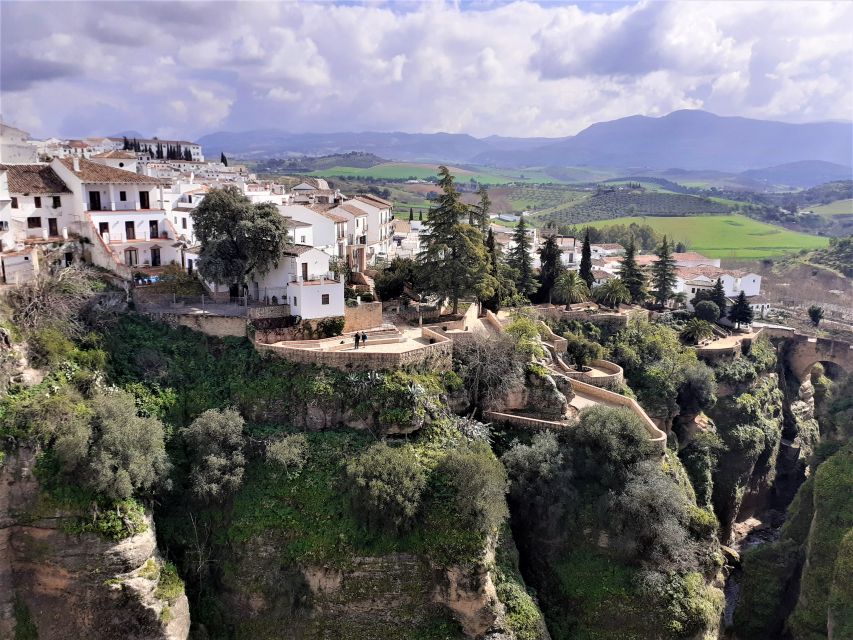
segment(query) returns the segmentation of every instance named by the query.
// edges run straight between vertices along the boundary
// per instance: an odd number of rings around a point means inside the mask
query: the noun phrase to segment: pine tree
[[[594,280],[592,269],[591,247],[589,235],[589,232],[587,229],[582,246],[582,253],[580,265],[580,276],[591,290]]]
[[[123,136],[123,145],[122,149],[125,150],[129,150],[130,145],[127,136]]]
[[[739,329],[742,324],[751,324],[753,320],[753,311],[746,298],[744,291],[741,291],[728,312],[728,319],[736,324]]]
[[[507,262],[516,272],[516,287],[518,292],[529,297],[538,290],[539,285],[534,278],[531,251],[532,244],[528,234],[524,215],[522,214],[516,227],[513,238],[515,244],[508,253]]]
[[[551,301],[553,287],[557,279],[564,268],[561,260],[562,251],[555,239],[554,234],[548,236],[543,246],[540,250],[540,256],[541,266],[539,279],[541,284],[542,291],[547,294],[549,304]]]
[[[671,248],[665,235],[662,242],[656,253],[658,259],[651,265],[651,281],[653,289],[652,292],[653,297],[659,306],[663,307],[673,295],[673,291],[676,281],[676,261],[672,254]]]
[[[723,286],[720,278],[718,278],[711,292],[710,300],[718,306],[720,311],[720,317],[725,317],[727,305],[727,300]]]
[[[228,166],[228,162],[227,158],[224,153],[225,152],[221,152],[220,163],[226,167]]]
[[[184,160],[187,161],[192,161],[192,155],[191,151],[189,147],[185,147],[187,148],[184,148]]]
[[[494,294],[494,279],[488,274],[488,258],[482,235],[477,228],[460,222],[467,210],[454,183],[454,178],[445,166],[440,166],[438,186],[443,190],[437,201],[439,206],[432,210],[425,224],[426,229],[423,235],[423,247],[419,257],[420,272],[426,290],[442,299],[449,299],[453,305],[453,315],[457,314],[459,301],[462,296],[474,294],[483,299]]]
[[[631,297],[631,302],[636,303],[640,303],[646,298],[646,278],[641,268],[637,265],[636,258],[636,246],[632,235],[631,240],[626,248],[626,252],[619,269],[618,275],[623,283],[629,290]]]
[[[413,209],[414,208],[410,207],[409,220],[410,222],[414,220],[414,216]]]
[[[481,186],[478,192],[480,199],[479,203],[476,206],[476,223],[482,233],[485,233],[489,227],[489,214],[492,204],[485,187]]]

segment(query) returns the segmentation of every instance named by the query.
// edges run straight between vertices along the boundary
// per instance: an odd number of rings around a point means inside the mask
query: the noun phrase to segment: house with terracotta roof
[[[71,236],[80,233],[79,221],[74,215],[73,194],[48,164],[2,164],[0,168],[0,253],[9,278],[14,271],[14,281],[21,282],[38,272],[38,259],[32,249],[38,249],[64,254],[65,263],[71,263],[79,253],[79,246]]]
[[[721,282],[726,296],[737,297],[742,290],[747,297],[760,296],[761,290],[761,276],[755,273],[717,267],[710,265],[701,265],[694,267],[678,267],[676,274],[676,282],[674,291],[684,293],[689,301],[700,291],[710,291],[715,285],[718,278]]]
[[[367,238],[367,264],[372,264],[378,259],[388,258],[390,249],[391,238],[393,234],[391,225],[393,204],[389,201],[371,194],[362,194],[354,197],[347,202],[367,212],[368,216],[366,232]]]
[[[624,255],[625,249],[621,244],[615,243],[597,243],[590,245],[591,253],[592,258],[602,258],[619,255]]]
[[[85,159],[74,158],[53,159],[50,166],[72,192],[74,215],[80,223],[80,233],[90,240],[87,258],[95,264],[115,272],[123,277],[130,278],[133,270],[148,268],[155,269],[170,263],[181,263],[179,235],[167,215],[164,190],[169,189],[169,184],[159,179],[140,175],[134,172]]]
[[[332,211],[337,207],[333,205],[315,204],[311,205],[303,204],[290,204],[279,206],[279,211],[289,222],[293,221],[310,224],[312,229],[313,246],[325,252],[332,258],[342,258],[346,256],[348,218],[341,213]]]

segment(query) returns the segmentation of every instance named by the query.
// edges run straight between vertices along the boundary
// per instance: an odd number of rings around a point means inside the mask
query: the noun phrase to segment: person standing
[[[355,335],[354,340],[354,348],[356,351],[359,347],[360,340],[361,338],[361,334],[357,332]]]
[[[366,332],[362,332],[361,337],[361,341],[363,346],[366,346],[368,336],[367,336]]]

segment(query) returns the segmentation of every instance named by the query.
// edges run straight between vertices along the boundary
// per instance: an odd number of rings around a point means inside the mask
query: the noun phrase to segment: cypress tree
[[[581,277],[587,285],[587,287],[591,289],[594,281],[592,270],[591,247],[589,235],[589,230],[587,230],[584,239],[582,247],[582,253],[579,272]]]
[[[742,324],[751,324],[753,320],[753,311],[746,298],[744,291],[741,291],[728,312],[728,319],[736,324],[739,329]]]
[[[409,220],[410,222],[414,220],[413,208],[411,206],[410,209]]]
[[[122,149],[125,150],[129,150],[129,141],[127,137],[128,136],[123,136],[123,145]]]
[[[485,187],[481,186],[478,192],[480,199],[479,203],[476,208],[477,210],[477,225],[482,233],[485,233],[489,226],[489,213],[492,204]]]
[[[637,265],[636,258],[636,246],[632,235],[630,241],[626,248],[626,252],[619,269],[618,275],[623,283],[629,289],[632,303],[641,303],[646,296],[645,288],[646,280],[641,268]]]
[[[720,309],[720,317],[725,317],[727,305],[727,300],[722,283],[720,278],[718,278],[712,290],[710,300],[714,302]]]
[[[522,213],[513,236],[514,246],[508,253],[507,262],[516,272],[516,287],[519,293],[529,296],[536,292],[539,286],[534,277],[533,273],[532,258],[530,252],[532,243],[527,233],[527,226]]]
[[[673,295],[673,291],[676,281],[676,261],[672,254],[671,248],[665,235],[662,242],[656,253],[658,259],[651,265],[651,280],[653,288],[652,294],[654,299],[662,308]]]
[[[226,167],[228,166],[228,162],[227,158],[224,153],[225,152],[221,152],[220,162]]]
[[[548,302],[551,303],[551,296],[553,287],[563,268],[561,257],[562,251],[555,239],[555,235],[551,234],[547,239],[540,251],[540,259],[541,263],[540,276],[540,280],[542,292],[547,295]]]

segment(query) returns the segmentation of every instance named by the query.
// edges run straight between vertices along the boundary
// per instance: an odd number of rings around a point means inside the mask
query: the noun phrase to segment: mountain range
[[[499,167],[570,166],[621,167],[658,170],[671,168],[739,172],[808,161],[836,164],[835,172],[845,172],[848,178],[853,157],[853,122],[831,122],[796,124],[717,115],[699,110],[680,110],[661,117],[634,116],[594,124],[573,136],[562,138],[521,138],[494,136],[478,138],[465,134],[436,133],[428,134],[393,132],[290,133],[274,129],[211,133],[198,140],[211,158],[221,152],[246,159],[331,154],[352,151],[369,152],[381,157],[402,161],[463,163]]]

